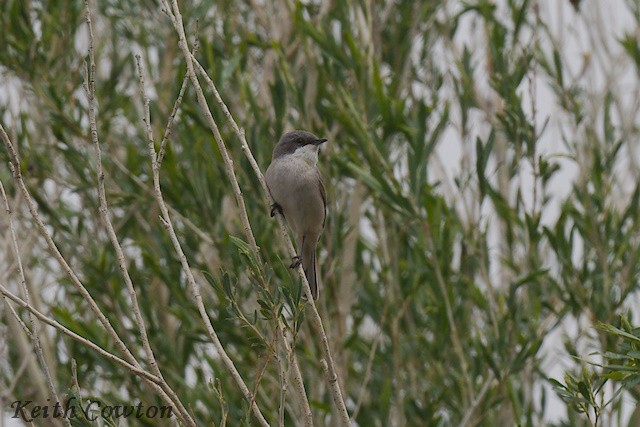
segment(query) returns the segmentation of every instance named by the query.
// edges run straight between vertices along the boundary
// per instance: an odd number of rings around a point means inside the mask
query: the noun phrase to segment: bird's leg
[[[276,213],[278,213],[284,216],[282,209],[282,208],[279,204],[274,202],[271,206],[270,217],[274,217]]]
[[[289,268],[294,269],[298,267],[302,262],[302,257],[297,255],[292,258],[292,262],[289,267]]]
[[[297,255],[293,257],[292,260],[293,261],[289,267],[289,268],[293,269],[298,267],[302,262],[302,256],[298,255]],[[302,252],[302,248],[304,245],[305,237],[303,234],[302,239],[302,243],[300,248],[299,249],[300,252]]]

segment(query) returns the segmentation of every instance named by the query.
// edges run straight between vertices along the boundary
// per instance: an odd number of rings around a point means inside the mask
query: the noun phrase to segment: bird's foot
[[[276,213],[278,213],[284,216],[282,209],[282,207],[277,203],[273,203],[275,204],[271,205],[270,217],[274,217]]]
[[[294,269],[301,265],[302,261],[302,257],[300,256],[294,256],[292,259],[293,262],[290,264],[289,268]]]

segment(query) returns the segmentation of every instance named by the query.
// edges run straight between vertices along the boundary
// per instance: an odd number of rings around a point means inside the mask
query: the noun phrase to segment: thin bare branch
[[[31,215],[35,222],[41,235],[45,240],[50,251],[62,269],[70,279],[97,318],[103,326],[120,351],[125,355],[127,360],[135,364],[135,358],[126,346],[97,304],[65,259],[57,247],[46,227],[39,215],[35,202],[25,184],[20,168],[20,161],[18,153],[2,125],[0,123],[0,136],[3,141],[9,157],[11,170],[18,188],[24,197]]]
[[[278,413],[278,423],[279,427],[284,427],[285,417],[286,396],[287,388],[287,366],[288,358],[286,352],[283,348],[282,351],[277,351],[278,373],[279,374],[280,388],[279,404]]]
[[[183,223],[203,241],[212,246],[214,245],[213,239],[187,217],[180,213],[180,212],[167,203],[167,207],[171,215],[178,217],[182,223]],[[134,174],[119,160],[113,157],[112,161],[120,170],[133,180],[133,182],[153,196],[154,196],[154,192],[153,188],[149,188],[148,184],[140,179],[139,177]]]
[[[31,336],[36,354],[47,383],[51,397],[56,402],[60,401],[49,367],[43,352],[40,339],[41,333],[38,322],[35,320],[33,315],[29,312],[28,316],[32,332]],[[0,180],[0,192],[5,205],[6,212],[8,217],[9,227],[13,250],[16,258],[20,280],[20,285],[23,292],[26,303],[31,305],[31,298],[29,290],[26,283],[26,279],[18,245],[13,219],[13,214],[2,183]],[[67,426],[71,425],[68,418],[64,418],[64,422]]]
[[[229,156],[223,141],[207,104],[194,71],[192,79],[196,88],[199,102],[209,123],[211,129],[225,160],[225,169],[234,189],[241,212],[241,219],[245,227],[245,234],[248,233],[247,238],[251,245],[255,257],[258,261],[260,257],[250,226],[243,199],[233,168],[233,163]],[[257,174],[263,188],[268,192],[264,178],[249,148],[243,133],[238,128],[219,95],[214,85],[202,67],[187,49],[187,54],[188,70],[193,70],[194,63],[203,74],[209,86],[216,96],[218,102],[224,105],[225,113],[235,126],[236,131],[241,135],[242,148]],[[295,354],[286,341],[284,334],[278,334],[280,343],[286,350],[293,362],[295,380],[294,382],[301,401],[306,425],[312,425],[312,416],[307,396],[304,390],[304,386]],[[173,17],[174,26],[180,35],[180,32],[177,22],[183,22]],[[280,225],[286,234],[286,227],[280,219]],[[308,284],[307,285],[307,294],[311,296]],[[180,17],[178,10],[174,16]],[[307,279],[302,272],[303,280]],[[290,250],[294,251],[290,243]],[[281,328],[280,321],[277,328]],[[261,271],[263,278],[265,273]]]
[[[161,383],[161,379],[134,365],[103,349],[96,344],[70,330],[58,322],[48,317],[20,298],[12,293],[4,286],[0,284],[0,293],[18,305],[26,309],[41,321],[55,328],[66,335],[98,353],[108,359],[120,365],[144,379],[157,384]]]
[[[109,238],[116,253],[118,264],[127,288],[131,302],[131,308],[140,333],[140,337],[147,361],[153,374],[161,379],[160,385],[163,391],[162,395],[166,402],[175,406],[179,415],[187,424],[195,425],[195,423],[175,392],[164,380],[150,345],[145,323],[141,314],[136,291],[130,276],[125,256],[110,219],[105,187],[104,183],[105,177],[102,165],[102,157],[98,135],[95,108],[95,63],[93,31],[88,0],[85,0],[86,19],[89,35],[90,80],[85,79],[85,89],[89,105],[89,119],[92,141],[95,149],[98,184],[98,192],[100,204],[99,212],[108,234]]]
[[[338,377],[326,334],[323,327],[321,318],[311,295],[311,291],[302,266],[300,264],[298,270],[311,312],[310,319],[317,337],[320,341],[320,346],[328,366],[328,375],[327,379],[330,384],[329,388],[333,399],[340,416],[342,424],[346,426],[350,425],[349,417],[343,397],[339,386],[334,387],[330,385],[334,378]],[[192,55],[189,60],[197,66],[214,95],[216,100],[230,122],[236,134],[240,140],[242,148],[262,186],[265,199],[267,206],[271,206],[273,202],[262,173],[254,157],[246,140],[244,132],[238,126],[216,88],[212,80],[209,78],[204,69]],[[292,257],[297,255],[290,238],[282,215],[277,215],[282,237]]]
[[[364,377],[360,389],[357,402],[352,414],[352,419],[356,420],[363,403],[367,391],[367,387],[370,379],[377,349],[379,344],[383,337],[382,333],[379,333],[374,342],[371,348]]]
[[[188,73],[184,76],[179,94],[175,102],[169,119],[167,123],[161,145],[157,155],[157,160],[158,164],[161,164],[163,160],[167,143],[172,131],[172,127],[175,117],[180,106],[182,102],[183,97],[186,90],[188,79]]]
[[[22,320],[19,316],[15,310],[15,309],[11,303],[7,298],[3,296],[3,298],[11,314],[23,330],[27,336],[27,337],[32,338],[32,332]]]
[[[118,349],[124,356],[128,363],[140,370],[142,369],[139,363],[115,330],[109,321],[68,263],[59,250],[52,237],[39,215],[37,206],[26,185],[20,167],[20,158],[17,150],[13,143],[10,139],[1,123],[0,126],[0,138],[2,139],[9,158],[9,166],[17,186],[25,199],[30,213],[37,226],[38,230],[47,243],[48,249],[60,266],[62,270],[69,278],[98,320],[102,325],[109,336],[113,341]],[[143,376],[149,386],[157,392],[168,403],[170,399],[158,384]]]
[[[123,251],[110,218],[105,186],[105,175],[102,164],[102,156],[98,134],[95,109],[95,62],[93,45],[94,41],[92,25],[87,1],[87,9],[86,20],[89,33],[90,80],[85,80],[85,89],[89,106],[88,110],[91,135],[96,157],[97,186],[100,207],[99,208],[100,215],[115,252],[119,267],[127,288],[131,302],[131,307],[137,325],[140,331],[140,336],[146,356],[148,362],[155,376],[162,377],[149,342],[145,323],[140,311],[137,294],[128,270],[127,262]]]
[[[7,389],[2,392],[2,396],[9,396],[14,390],[17,386],[22,380],[22,376],[26,370],[30,363],[32,355],[24,358],[23,359],[17,371],[16,371],[11,383]],[[7,298],[4,296],[3,294],[3,298]]]
[[[302,408],[304,424],[307,427],[313,427],[313,418],[308,398],[306,393],[302,376],[296,355],[290,346],[286,338],[283,323],[279,322],[277,327],[278,341],[284,348],[288,355],[290,366],[292,370],[293,379],[292,383],[296,391],[296,395],[300,401],[299,404]]]
[[[242,224],[245,237],[256,259],[259,259],[259,250],[249,222],[245,203],[241,190],[234,172],[233,162],[227,150],[217,125],[214,120],[199,82],[193,66],[192,55],[188,48],[181,15],[178,8],[177,1],[173,1],[174,12],[176,25],[179,37],[179,44],[187,63],[187,72],[192,83],[196,91],[198,101],[221,154],[224,164],[226,173],[232,188],[237,205],[240,210],[240,219]]]
[[[215,331],[206,311],[199,288],[174,229],[160,186],[159,169],[153,134],[150,123],[149,100],[144,87],[144,80],[139,55],[135,57],[137,61],[141,95],[144,103],[144,121],[146,125],[149,153],[151,160],[154,185],[154,193],[162,214],[163,223],[169,235],[184,271],[191,291],[209,336],[222,360],[242,392],[245,398],[250,404],[253,412],[261,425],[265,426],[269,425],[255,402],[252,403],[253,397],[233,362],[226,352]]]
[[[493,371],[489,371],[488,377],[485,382],[481,389],[469,406],[460,424],[463,427],[469,425],[470,420],[473,415],[480,404],[484,398],[490,387],[494,383],[495,377]]]

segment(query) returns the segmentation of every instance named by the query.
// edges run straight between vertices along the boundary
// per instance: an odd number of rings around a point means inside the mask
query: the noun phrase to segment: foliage
[[[640,279],[640,188],[637,164],[638,110],[624,103],[618,86],[594,94],[587,73],[576,74],[563,43],[554,34],[541,3],[531,0],[448,2],[429,0],[325,2],[180,1],[190,41],[198,40],[197,56],[245,133],[257,162],[266,171],[274,144],[285,130],[302,127],[330,139],[319,160],[328,191],[328,217],[318,256],[322,287],[319,304],[350,413],[359,425],[539,425],[552,419],[560,425],[622,423],[622,394],[638,401],[638,333],[630,326],[637,318],[615,325],[637,296]],[[248,406],[209,341],[155,201],[134,54],[142,54],[151,101],[152,129],[162,136],[186,70],[174,29],[156,1],[111,0],[91,3],[96,35],[98,125],[110,212],[140,300],[151,343],[164,376],[201,425],[253,423]],[[336,422],[319,358],[320,350],[307,323],[298,277],[287,268],[289,260],[262,197],[260,186],[224,113],[207,92],[210,107],[232,157],[263,263],[251,257],[220,154],[190,86],[177,116],[161,171],[161,185],[186,256],[197,277],[212,324],[269,422],[277,423],[280,386],[274,348],[275,318],[283,319],[294,343],[317,425]],[[87,39],[82,2],[3,0],[0,11],[0,121],[21,150],[23,174],[58,247],[117,330],[138,353],[142,353],[127,291],[98,211],[96,164],[89,131],[87,103],[82,88]],[[117,353],[100,324],[48,252],[14,186],[5,150],[0,149],[0,179],[13,197],[25,266],[42,310],[73,331]],[[80,393],[107,402],[162,402],[137,376],[49,328],[48,347],[60,393],[74,394],[69,360],[77,360]],[[36,373],[19,372],[26,351],[18,345],[20,333],[4,304],[0,306],[0,332],[7,336],[7,364],[0,371],[3,386],[19,374],[25,378],[7,399],[46,399]],[[548,378],[548,356],[568,328],[562,353],[572,356],[562,381]],[[618,42],[627,68],[639,67],[637,31],[630,31]],[[18,283],[12,256],[3,256],[1,284]],[[299,425],[300,413],[292,402],[286,408],[286,425]],[[584,358],[595,350],[607,360],[600,369]],[[567,405],[567,419],[552,418],[552,393],[555,406]],[[536,88],[547,88],[551,99],[537,104]],[[570,16],[578,21],[594,15],[578,8]],[[267,289],[260,286],[259,269],[266,271]],[[584,65],[588,71],[599,66],[595,59]],[[608,58],[608,50],[588,54]]]

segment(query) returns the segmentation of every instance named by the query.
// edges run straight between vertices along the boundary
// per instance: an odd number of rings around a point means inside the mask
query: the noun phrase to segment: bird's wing
[[[323,227],[324,229],[326,218],[326,208],[327,202],[326,195],[326,191],[322,177],[319,171],[318,172],[318,181],[319,189],[323,202],[323,208],[324,212],[323,221]]]

